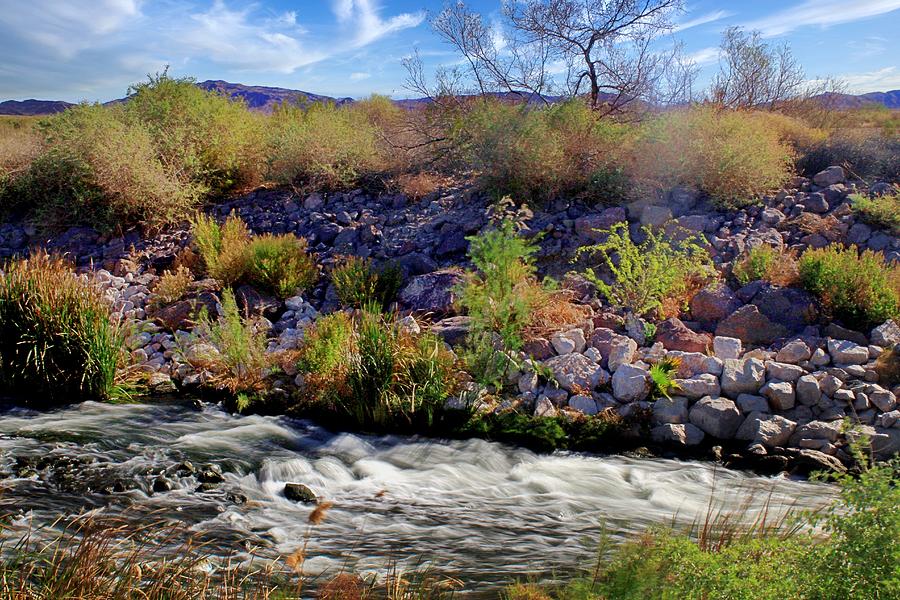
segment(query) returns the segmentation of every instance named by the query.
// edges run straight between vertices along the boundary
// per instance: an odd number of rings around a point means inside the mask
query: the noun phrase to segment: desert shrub
[[[685,291],[715,277],[715,271],[708,253],[696,238],[688,238],[681,241],[671,241],[649,228],[644,229],[645,241],[636,245],[631,238],[626,223],[617,223],[607,231],[607,239],[600,243],[579,248],[576,256],[580,259],[596,257],[600,259],[596,267],[588,267],[584,273],[585,277],[597,286],[598,290],[612,304],[626,309],[638,315],[646,315],[661,308],[668,299],[677,298],[686,302]],[[612,274],[609,284],[596,270],[603,266]]]
[[[402,173],[398,175],[391,180],[392,187],[413,201],[417,201],[421,200],[440,189],[447,179],[434,173],[426,172],[419,172],[417,173]]]
[[[378,268],[374,266],[371,260],[354,256],[346,256],[334,267],[331,273],[331,279],[340,302],[345,306],[357,308],[373,304],[384,310],[394,301],[402,284],[402,272],[396,265],[388,264]]]
[[[798,275],[798,268],[796,258],[794,254],[765,244],[751,248],[743,257],[736,261],[732,271],[735,277],[741,285],[746,285],[752,281],[763,280],[782,286],[790,285],[796,282]]]
[[[18,117],[0,117],[0,187],[4,181],[24,170],[40,153],[42,149],[42,139],[35,127],[35,122],[32,118]]]
[[[318,273],[315,261],[307,252],[307,241],[303,238],[299,238],[292,234],[276,235],[266,234],[252,238],[246,250],[248,257],[247,277],[250,283],[283,299],[305,290],[315,283]]]
[[[900,236],[900,191],[876,197],[870,197],[860,194],[850,195],[853,211],[861,216],[863,221],[877,227],[889,230],[896,236]]]
[[[192,183],[206,192],[219,194],[240,185],[259,183],[264,157],[264,116],[250,112],[242,100],[228,97],[198,88],[193,78],[173,78],[164,72],[149,77],[147,81],[133,85],[129,90],[129,100],[124,105],[124,110],[130,122],[140,124],[153,141],[156,152],[161,161],[175,170],[183,181]]]
[[[222,292],[221,302],[222,310],[221,315],[216,318],[211,317],[205,309],[200,312],[195,335],[196,340],[209,344],[215,351],[190,353],[189,361],[197,366],[201,366],[214,374],[211,381],[215,386],[235,394],[255,393],[263,389],[265,380],[273,370],[273,359],[266,353],[267,341],[266,335],[250,320],[243,318],[239,310],[234,293],[229,287]]]
[[[193,275],[189,269],[183,266],[180,266],[173,270],[166,270],[159,278],[154,288],[154,304],[163,306],[178,301],[187,293],[193,280]]]
[[[220,281],[227,286],[234,284],[245,276],[250,265],[250,256],[248,250],[251,238],[251,234],[245,223],[238,216],[231,214],[221,226],[213,217],[201,213],[195,216],[193,223],[194,243],[205,266],[208,275]]]
[[[412,425],[429,427],[446,398],[455,389],[454,358],[439,338],[430,334],[415,334],[400,325],[394,315],[383,315],[377,307],[367,306],[352,320],[342,312],[319,320],[304,341],[298,366],[305,377],[304,398],[307,402],[325,403],[327,407],[349,417],[358,427],[379,429],[405,429]]]
[[[860,254],[854,248],[837,245],[831,245],[824,248],[807,250],[800,259],[799,268],[800,282],[804,288],[818,297],[827,311],[835,318],[842,320],[847,326],[865,328],[882,323],[888,319],[900,316],[900,266],[886,264],[883,255],[867,250]]]
[[[790,174],[794,154],[790,145],[784,141],[786,134],[772,123],[760,119],[751,112],[720,109],[710,106],[695,106],[690,108],[671,111],[649,121],[643,126],[633,152],[633,163],[629,168],[631,175],[642,187],[664,191],[680,185],[692,186],[705,192],[724,206],[739,206],[784,183]]]
[[[103,400],[115,398],[123,391],[117,386],[117,369],[122,363],[123,334],[98,290],[75,275],[63,260],[39,253],[28,259],[6,263],[0,277],[0,386],[5,392],[23,395],[26,403],[42,403],[77,400],[90,398]]]
[[[900,179],[900,138],[894,136],[880,135],[872,130],[862,129],[837,130],[825,141],[804,148],[797,162],[797,169],[803,175],[810,177],[831,165],[844,165],[854,174],[863,178],[882,179],[893,181]]]
[[[13,183],[23,209],[35,213],[41,223],[51,225],[67,225],[73,222],[83,222],[103,228],[139,223],[152,227],[158,227],[186,217],[196,207],[203,189],[179,180],[174,169],[157,156],[153,139],[146,129],[128,120],[121,107],[107,107],[83,104],[46,119],[41,128],[46,137],[47,150]]]
[[[535,281],[533,259],[537,245],[516,234],[514,222],[505,219],[498,226],[470,238],[469,257],[477,271],[470,273],[459,291],[459,302],[466,310],[471,319],[471,330],[476,334],[487,332],[498,333],[505,348],[512,350],[520,348],[523,342],[522,333],[531,321],[533,310],[544,295],[543,288]]]
[[[294,106],[282,105],[275,110],[269,122],[268,174],[276,182],[304,187],[333,189],[351,187],[363,175],[380,170],[383,166],[379,155],[377,131],[364,112],[347,109],[328,103],[314,103],[305,109]]]

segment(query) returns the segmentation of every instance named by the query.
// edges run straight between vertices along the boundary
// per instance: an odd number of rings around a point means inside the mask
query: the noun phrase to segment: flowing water
[[[614,539],[660,523],[690,524],[712,504],[720,508],[738,510],[752,497],[750,512],[770,506],[818,506],[833,493],[828,486],[716,469],[712,463],[561,453],[544,455],[481,440],[455,441],[332,433],[310,422],[277,417],[235,416],[209,405],[199,410],[180,405],[109,405],[89,402],[48,413],[14,409],[0,412],[0,471],[8,474],[0,483],[0,512],[16,511],[18,528],[45,526],[61,514],[94,509],[110,515],[153,515],[210,536],[214,548],[274,555],[291,553],[303,543],[311,506],[289,501],[282,493],[286,482],[301,482],[335,505],[309,539],[307,571],[334,570],[349,564],[362,571],[382,571],[389,563],[416,564],[423,560],[474,585],[498,585],[532,574],[566,573],[589,564],[604,528]],[[187,460],[199,466],[212,462],[222,467],[225,482],[199,493],[195,474],[171,475],[173,490],[152,494],[154,474]],[[9,476],[24,459],[68,465],[68,479],[40,471]],[[120,492],[96,491],[125,480]]]

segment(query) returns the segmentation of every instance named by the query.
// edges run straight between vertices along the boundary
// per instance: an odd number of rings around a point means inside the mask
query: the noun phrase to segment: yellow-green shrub
[[[739,205],[750,201],[755,197],[784,183],[791,173],[793,150],[784,140],[786,134],[769,120],[758,118],[751,112],[718,109],[712,106],[695,106],[690,108],[671,111],[651,120],[642,127],[640,137],[633,151],[633,163],[629,171],[643,187],[665,191],[679,185],[694,186],[726,205]]]
[[[7,178],[21,172],[40,154],[42,147],[42,138],[35,128],[35,119],[23,117],[0,117],[0,187]]]
[[[247,248],[248,258],[248,269],[247,276],[249,283],[274,294],[280,298],[288,298],[314,284],[318,274],[314,259],[307,252],[307,241],[292,234],[276,235],[266,234],[252,238]]]
[[[853,211],[859,214],[864,221],[872,225],[890,230],[895,235],[900,235],[900,191],[876,197],[870,197],[859,194],[850,195]]]
[[[213,217],[198,213],[193,222],[194,243],[203,261],[209,276],[220,281],[227,286],[234,284],[244,276],[249,266],[249,255],[248,250],[251,234],[245,223],[237,216],[232,213],[221,227]]]
[[[798,276],[798,268],[795,254],[774,248],[768,245],[762,245],[751,248],[746,254],[736,261],[732,271],[739,283],[744,285],[756,280],[765,280],[778,285],[785,286],[795,283]]]
[[[382,161],[379,155],[377,131],[364,112],[338,107],[329,103],[315,103],[305,109],[294,106],[282,105],[275,110],[269,122],[268,176],[277,182],[313,188],[346,188],[356,183],[361,176],[381,169]]]

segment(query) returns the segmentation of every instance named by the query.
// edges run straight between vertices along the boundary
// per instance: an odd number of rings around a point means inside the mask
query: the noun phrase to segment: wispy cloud
[[[355,81],[360,81],[368,79],[371,77],[371,74],[366,72],[354,72],[349,75],[350,80]]]
[[[717,10],[679,23],[674,27],[673,32],[676,33],[695,27],[717,21],[732,15],[735,13],[724,10]]]
[[[849,93],[854,93],[858,94],[876,91],[887,91],[900,89],[900,69],[895,66],[889,66],[884,68],[868,72],[848,74],[838,76],[837,78],[845,83]]]
[[[817,26],[824,27],[861,20],[887,13],[900,9],[900,0],[806,0],[800,4],[771,14],[767,16],[744,24],[749,29],[761,31],[764,36],[771,37],[785,34],[805,26]]]
[[[334,0],[332,5],[334,13],[340,23],[350,25],[354,30],[351,39],[351,46],[356,47],[367,45],[389,34],[418,26],[425,20],[425,13],[421,11],[414,13],[404,13],[385,19],[379,15],[379,6],[372,0]]]
[[[705,47],[686,56],[687,60],[694,63],[698,66],[705,66],[714,63],[719,59],[720,51],[719,47]]]

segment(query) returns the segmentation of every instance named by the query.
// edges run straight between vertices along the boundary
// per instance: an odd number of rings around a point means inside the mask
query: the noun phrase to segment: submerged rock
[[[284,489],[284,496],[289,500],[294,502],[317,503],[318,499],[312,490],[304,484],[296,483],[286,483]]]

